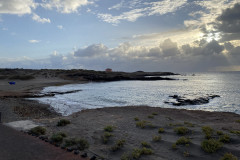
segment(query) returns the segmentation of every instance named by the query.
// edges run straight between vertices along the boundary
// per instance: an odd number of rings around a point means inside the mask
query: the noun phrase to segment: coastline
[[[231,153],[240,158],[240,144],[239,135],[236,131],[240,131],[240,115],[228,112],[212,112],[196,110],[177,109],[142,106],[112,107],[82,110],[69,116],[64,117],[55,112],[49,105],[43,104],[36,101],[23,99],[24,96],[30,96],[34,94],[40,93],[41,89],[48,86],[52,86],[68,84],[85,83],[89,81],[83,80],[67,80],[59,78],[45,78],[42,77],[25,81],[21,80],[17,80],[17,85],[13,86],[7,85],[7,80],[0,80],[1,89],[0,92],[0,112],[2,112],[2,122],[5,123],[22,120],[31,120],[35,123],[40,124],[46,128],[47,132],[45,136],[50,139],[52,135],[61,132],[65,133],[68,137],[64,139],[79,138],[85,138],[89,143],[89,148],[83,152],[107,159],[118,159],[125,154],[130,154],[136,149],[142,148],[140,143],[145,142],[150,144],[153,154],[141,156],[141,159],[149,159],[153,160],[166,159],[184,159],[187,157],[190,159],[219,159],[226,153]],[[222,146],[222,148],[211,154],[204,152],[201,147],[201,144],[205,139],[202,129],[203,126],[210,126],[214,131],[213,138],[218,139],[220,136],[217,131],[230,136],[230,141]],[[105,133],[104,128],[107,126],[113,126],[114,128],[111,136],[106,144],[101,140]],[[191,140],[191,143],[187,145],[179,145],[175,148],[171,148],[181,136],[185,136]],[[124,147],[114,153],[111,149],[117,141],[122,139],[126,140],[125,141]],[[189,129],[186,135],[178,135],[175,130],[177,127],[185,127]],[[66,119],[70,121],[69,125],[62,127],[57,127],[56,125],[60,119]],[[158,142],[154,142],[152,137],[161,135],[161,140]],[[138,121],[144,123],[146,126],[142,128],[137,126]],[[158,133],[159,127],[164,129],[164,133]],[[60,145],[64,145],[64,141]]]

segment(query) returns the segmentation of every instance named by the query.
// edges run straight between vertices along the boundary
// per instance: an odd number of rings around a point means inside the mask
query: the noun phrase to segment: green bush
[[[211,127],[207,126],[203,126],[202,129],[203,133],[205,134],[205,138],[210,139],[212,136],[214,131]]]
[[[173,150],[177,149],[177,146],[175,142],[173,145],[172,143],[172,149],[175,149]]]
[[[158,115],[158,113],[154,112],[153,111],[152,115]]]
[[[51,137],[51,140],[56,143],[61,143],[63,140],[64,137],[65,139],[66,135],[67,134],[60,132],[55,134],[54,133]]]
[[[184,121],[186,122],[183,123],[189,127],[194,127],[194,124],[193,124],[189,122]]]
[[[67,147],[77,145],[78,141],[76,138],[72,138],[70,139],[66,139],[65,142],[65,146]]]
[[[140,121],[136,122],[136,127],[138,127],[142,129],[147,127],[152,128],[156,128],[156,126],[154,126],[151,122],[145,121]]]
[[[159,128],[158,131],[158,133],[164,133],[165,132],[164,128]]]
[[[120,149],[124,146],[125,142],[125,140],[123,139],[119,140],[118,140],[115,145],[111,147],[112,152],[113,151],[116,151]]]
[[[238,123],[240,123],[240,119],[235,121]]]
[[[106,126],[104,129],[104,131],[109,132],[113,132],[114,128],[115,127],[108,125],[110,126]]]
[[[174,129],[175,132],[180,135],[184,135],[188,133],[189,131],[189,129],[185,127],[178,127]]]
[[[46,129],[40,126],[39,126],[32,128],[29,132],[32,134],[34,134],[38,136],[40,135],[44,135],[46,133]]]
[[[146,147],[150,148],[152,146],[150,144],[144,141],[142,143],[141,141],[141,145],[144,147]]]
[[[159,135],[157,136],[153,136],[152,140],[155,142],[157,142],[161,141],[161,136]]]
[[[153,119],[155,117],[152,115],[148,115],[148,119],[149,118]]]
[[[214,139],[207,139],[209,140],[204,140],[201,144],[202,149],[206,152],[211,153],[213,153],[220,149],[222,147],[222,143]]]
[[[216,135],[223,135],[223,133],[224,132],[220,131],[215,132],[218,134]]]
[[[62,120],[58,121],[57,126],[65,126],[71,123],[69,122],[71,121],[64,119],[60,119]]]
[[[77,146],[79,150],[85,150],[85,149],[89,148],[89,144],[87,140],[83,139],[79,139],[77,142]]]
[[[240,136],[240,130],[232,130],[229,132]]]
[[[140,155],[149,155],[153,154],[153,151],[151,149],[143,147],[144,148],[139,149],[139,148],[134,149],[132,153],[132,158],[134,159],[138,159],[142,156]]]
[[[108,132],[104,132],[104,135],[102,136],[102,140],[104,144],[107,144],[109,140],[109,138],[113,136],[114,135]]]
[[[230,153],[225,153],[224,156],[219,160],[238,160],[238,158],[232,154]]]
[[[225,143],[229,143],[230,141],[230,136],[227,134],[223,134],[225,135],[220,136],[219,141]]]
[[[184,137],[180,137],[176,142],[176,145],[185,145],[190,143],[192,141],[188,138]]]
[[[134,118],[135,121],[139,121],[139,118],[137,117]]]

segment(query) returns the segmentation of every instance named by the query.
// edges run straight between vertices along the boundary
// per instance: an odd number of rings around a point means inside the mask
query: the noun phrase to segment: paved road
[[[79,156],[81,155],[75,155],[72,153],[70,153],[40,140],[39,139],[17,131],[13,129],[0,124],[0,160],[84,160]]]

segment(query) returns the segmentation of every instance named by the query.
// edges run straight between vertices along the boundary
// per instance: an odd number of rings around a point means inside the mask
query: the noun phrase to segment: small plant
[[[144,128],[146,127],[148,122],[146,121],[140,121],[136,123],[136,126],[143,129]]]
[[[148,118],[153,119],[155,117],[152,115],[148,115]]]
[[[153,136],[152,140],[155,142],[157,142],[161,141],[161,136],[159,135],[157,136]]]
[[[152,115],[158,115],[158,113],[154,112],[153,111]]]
[[[225,153],[224,156],[219,160],[238,160],[238,158],[232,154],[230,153]]]
[[[151,149],[143,147],[141,150],[141,154],[144,155],[149,155],[153,154],[153,151]]]
[[[114,128],[115,127],[108,125],[110,126],[106,126],[104,129],[104,131],[109,132],[113,132]]]
[[[107,144],[109,140],[109,138],[113,136],[114,135],[108,132],[104,132],[104,135],[102,136],[102,140],[104,144]]]
[[[238,123],[240,123],[240,119],[235,121]]]
[[[85,149],[89,148],[89,144],[87,140],[83,139],[79,139],[77,142],[77,146],[79,150],[85,150]]]
[[[183,123],[189,127],[194,127],[194,124],[193,124],[189,122],[184,121],[186,122]]]
[[[175,149],[173,150],[177,149],[177,146],[175,142],[173,145],[172,143],[172,149]]]
[[[38,136],[40,135],[44,135],[46,133],[46,129],[40,126],[39,126],[32,128],[29,132],[32,134],[34,134]]]
[[[65,126],[71,123],[69,122],[71,121],[64,119],[60,119],[62,120],[58,121],[57,126]]]
[[[219,141],[225,143],[229,143],[230,141],[230,136],[227,134],[223,134],[225,135],[220,136]]]
[[[158,133],[164,133],[165,132],[164,128],[159,128],[158,131]]]
[[[141,145],[144,147],[150,148],[152,146],[150,144],[144,141],[140,143],[142,144]]]
[[[222,143],[214,139],[207,139],[209,140],[205,140],[201,143],[201,147],[205,152],[209,153],[213,153],[220,149],[222,147]]]
[[[189,157],[190,155],[191,154],[187,151],[184,151],[183,155],[185,156],[183,157]]]
[[[139,121],[139,118],[137,117],[134,118],[135,121]]]
[[[192,141],[188,138],[184,137],[180,137],[176,142],[176,145],[185,145],[190,143]]]
[[[67,147],[77,145],[78,141],[76,138],[72,138],[70,139],[66,139],[65,142],[65,147]]]
[[[223,135],[223,133],[224,132],[220,131],[215,132],[218,134],[216,135]]]
[[[143,147],[142,149],[137,148],[133,149],[133,151],[131,155],[131,158],[135,159],[139,159],[141,156],[142,155],[149,155],[153,154],[153,151],[151,149]]]
[[[203,126],[202,129],[203,133],[205,134],[205,138],[210,139],[211,138],[214,131],[211,127],[207,126]]]
[[[178,127],[174,129],[175,132],[180,135],[184,135],[188,133],[189,131],[189,129],[185,127]]]
[[[131,155],[125,153],[121,156],[121,160],[131,160],[131,158],[132,160]]]
[[[123,138],[122,140],[118,140],[115,145],[111,147],[111,150],[114,152],[120,149],[124,146],[125,142],[125,141]]]
[[[229,132],[240,136],[240,130],[232,130]]]
[[[56,143],[61,143],[63,140],[64,137],[65,139],[66,135],[67,134],[60,132],[55,134],[54,133],[51,137],[51,140]]]

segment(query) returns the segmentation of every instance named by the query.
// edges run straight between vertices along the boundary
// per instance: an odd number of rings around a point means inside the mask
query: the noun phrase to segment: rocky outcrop
[[[163,103],[170,104],[171,104],[175,106],[179,106],[192,105],[200,105],[209,103],[210,100],[221,96],[217,95],[209,95],[205,97],[201,97],[193,99],[187,99],[186,97],[175,95],[171,96],[168,96],[171,98],[175,100],[176,100],[176,102],[166,101]]]

